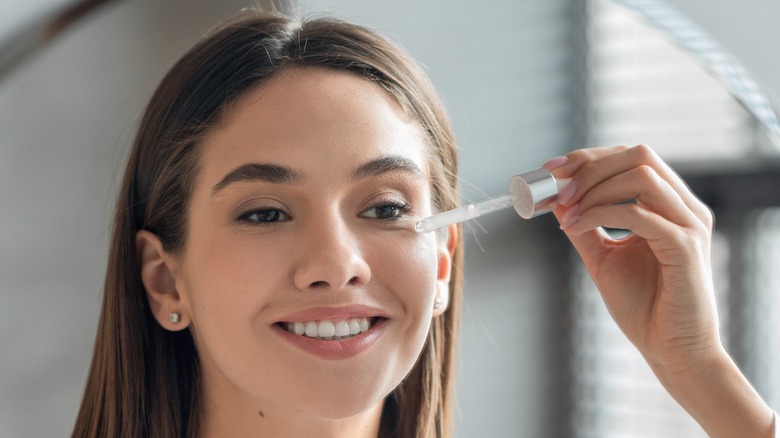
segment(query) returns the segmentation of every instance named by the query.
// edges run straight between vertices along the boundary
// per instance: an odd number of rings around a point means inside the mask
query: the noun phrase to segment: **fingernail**
[[[542,165],[542,167],[543,167],[550,171],[562,166],[568,161],[568,158],[564,156],[558,156],[560,157],[555,157],[549,160]]]
[[[564,205],[573,198],[577,191],[578,187],[576,180],[572,180],[563,189],[559,194],[558,199],[558,203]]]
[[[561,218],[561,224],[566,224],[573,217],[578,213],[581,207],[581,203],[577,203],[568,209],[565,213]]]
[[[573,215],[573,216],[564,221],[563,222],[560,227],[563,231],[569,228],[578,222],[582,219],[582,215]]]

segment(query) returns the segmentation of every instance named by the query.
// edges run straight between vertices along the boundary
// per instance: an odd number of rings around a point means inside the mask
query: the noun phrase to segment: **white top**
[[[780,438],[780,415],[779,417],[776,411],[774,414],[774,438]]]

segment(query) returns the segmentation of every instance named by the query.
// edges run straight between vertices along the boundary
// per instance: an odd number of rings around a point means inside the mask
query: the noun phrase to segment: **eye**
[[[374,219],[387,220],[398,219],[408,213],[409,207],[407,204],[399,202],[383,202],[368,209],[361,214],[362,217]]]
[[[246,212],[239,216],[238,221],[253,224],[270,224],[276,222],[281,222],[289,220],[289,215],[279,209],[267,208],[257,209]]]

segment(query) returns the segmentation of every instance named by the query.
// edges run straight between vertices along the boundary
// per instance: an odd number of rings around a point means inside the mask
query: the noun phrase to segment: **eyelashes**
[[[382,202],[369,208],[361,214],[361,217],[388,221],[389,220],[397,220],[407,216],[411,210],[410,206],[406,202],[393,201],[388,202]]]
[[[408,203],[398,200],[383,200],[373,203],[370,207],[360,212],[359,217],[384,222],[390,222],[402,219],[410,215],[411,211],[411,207]],[[282,209],[275,207],[259,207],[241,213],[235,220],[242,224],[265,226],[270,226],[282,223],[287,222],[293,219],[289,213]]]
[[[248,211],[240,215],[237,219],[238,222],[243,223],[265,225],[269,225],[278,222],[288,221],[290,218],[289,214],[277,208],[264,208],[255,209]]]

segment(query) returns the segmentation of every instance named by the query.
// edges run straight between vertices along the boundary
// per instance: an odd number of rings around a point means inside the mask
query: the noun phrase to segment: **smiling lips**
[[[383,315],[382,310],[365,306],[348,306],[342,308],[334,309],[323,308],[311,309],[284,317],[284,319],[274,324],[277,333],[285,340],[305,351],[321,358],[332,360],[345,359],[355,356],[369,348],[382,334],[388,325],[389,319]]]
[[[287,331],[296,335],[325,340],[339,340],[351,338],[370,329],[373,318],[361,317],[363,318],[355,318],[343,319],[335,321],[323,320],[319,321],[295,322],[282,323],[282,327],[286,327]]]

